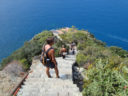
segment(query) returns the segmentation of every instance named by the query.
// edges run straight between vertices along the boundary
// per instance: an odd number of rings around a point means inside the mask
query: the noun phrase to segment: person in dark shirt
[[[65,59],[67,52],[66,48],[65,48],[63,44],[62,47],[60,50],[60,52],[59,52],[63,59]]]
[[[47,51],[47,60],[48,60],[50,61],[47,61],[46,68],[46,73],[49,78],[51,78],[50,71],[49,73],[50,68],[54,68],[55,69],[56,77],[59,78],[59,73],[56,60],[55,57],[55,51],[53,47],[52,49],[52,45],[54,45],[54,38],[53,37],[49,37],[49,39],[48,37],[46,41],[47,43],[44,48],[45,50],[46,53]]]

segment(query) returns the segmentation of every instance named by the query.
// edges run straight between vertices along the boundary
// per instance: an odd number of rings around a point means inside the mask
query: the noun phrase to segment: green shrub
[[[5,65],[14,60],[18,60],[22,62],[25,69],[28,69],[30,66],[32,62],[32,58],[35,56],[40,55],[42,50],[42,46],[47,42],[45,42],[47,38],[53,36],[52,32],[48,31],[44,31],[40,33],[33,37],[33,39],[24,43],[24,46],[14,52],[8,57],[2,60],[2,67],[7,66]],[[54,46],[56,51],[55,50],[55,55],[58,56],[59,56],[59,50],[62,45],[65,45],[65,43],[61,41],[56,38],[55,40],[56,42]]]
[[[76,58],[76,62],[80,65],[78,66],[82,66],[86,64],[89,57],[90,56],[85,56],[84,54],[80,53],[78,53]]]
[[[94,39],[95,43],[99,45],[100,46],[101,46],[105,47],[106,45],[106,43],[101,41],[102,40],[99,40],[95,39],[95,41]]]
[[[72,29],[74,30],[71,30],[68,32],[64,34],[61,34],[60,36],[63,40],[64,42],[69,43],[74,42],[78,43],[82,43],[86,41],[87,39],[87,34],[86,33],[82,31],[76,30]],[[70,33],[70,31],[71,31],[71,32]]]
[[[83,89],[84,88],[83,92],[83,96],[127,96],[128,94],[128,89],[124,89],[124,86],[128,86],[128,57],[128,52],[120,48],[116,47],[112,47],[108,48],[105,43],[101,41],[96,39],[93,35],[86,31],[82,30],[78,30],[75,28],[71,29],[70,30],[70,31],[66,33],[61,35],[63,40],[67,43],[76,42],[78,43],[77,48],[79,51],[79,53],[77,55],[76,60],[79,66],[82,67],[89,63],[88,67],[86,71],[84,83]]]
[[[122,58],[128,57],[128,51],[124,50],[121,48],[115,46],[111,46],[110,49],[114,54],[118,54],[119,56],[124,57]]]
[[[23,68],[26,70],[28,70],[30,66],[28,63],[27,59],[23,58],[25,59],[21,59],[20,61],[23,65]]]
[[[128,94],[128,90],[126,89],[125,91],[124,86],[127,86],[128,83],[126,79],[124,78],[123,77],[121,73],[119,71],[115,70],[111,70],[111,68],[108,68],[106,71],[105,66],[109,63],[105,62],[107,63],[102,63],[102,62],[100,59],[98,63],[97,63],[95,67],[93,67],[90,69],[86,71],[86,77],[87,77],[84,81],[84,85],[83,96],[127,96]]]
[[[86,44],[87,43],[78,43],[77,48],[79,50],[83,50],[87,47]]]
[[[106,70],[107,68],[120,70],[121,63],[122,65],[123,63],[123,59],[118,56],[111,56],[110,58],[109,56],[108,62],[109,62],[106,66]]]
[[[6,65],[8,63],[12,61],[12,57],[11,56],[7,57],[7,58],[2,60],[1,64],[0,68],[1,66],[0,70],[2,70],[2,67],[3,69]]]

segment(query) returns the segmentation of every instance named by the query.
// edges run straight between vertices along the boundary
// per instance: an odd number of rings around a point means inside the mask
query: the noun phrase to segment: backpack
[[[47,63],[47,58],[48,60],[47,53],[53,48],[49,48],[45,53],[45,48],[43,48],[41,55],[40,60],[43,65],[46,65]]]

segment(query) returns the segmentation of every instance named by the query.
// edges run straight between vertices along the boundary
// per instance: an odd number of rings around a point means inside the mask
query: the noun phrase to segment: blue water
[[[127,50],[128,50],[128,19],[128,0],[0,0],[0,60],[5,57],[9,55],[14,51],[19,48],[23,45],[25,41],[30,39],[36,34],[42,31],[48,29],[46,30],[54,29],[62,27],[70,27],[73,25],[80,29],[85,29],[89,30],[89,32],[93,33],[98,39],[102,40],[107,43],[108,46],[113,45],[121,47]]]

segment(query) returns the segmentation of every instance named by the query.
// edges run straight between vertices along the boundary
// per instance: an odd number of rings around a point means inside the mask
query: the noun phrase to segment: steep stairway
[[[61,57],[56,58],[57,62],[58,62],[58,66],[60,77],[59,79],[55,77],[55,73],[54,69],[51,69],[50,72],[52,76],[52,78],[48,78],[46,75],[45,71],[45,67],[42,65],[38,59],[34,60],[33,61],[31,68],[32,73],[29,74],[26,80],[19,91],[17,95],[18,96],[82,96],[82,94],[80,92],[78,87],[74,84],[73,85],[72,76],[72,65],[75,61],[76,57],[75,55],[67,55],[66,59],[62,59]]]

